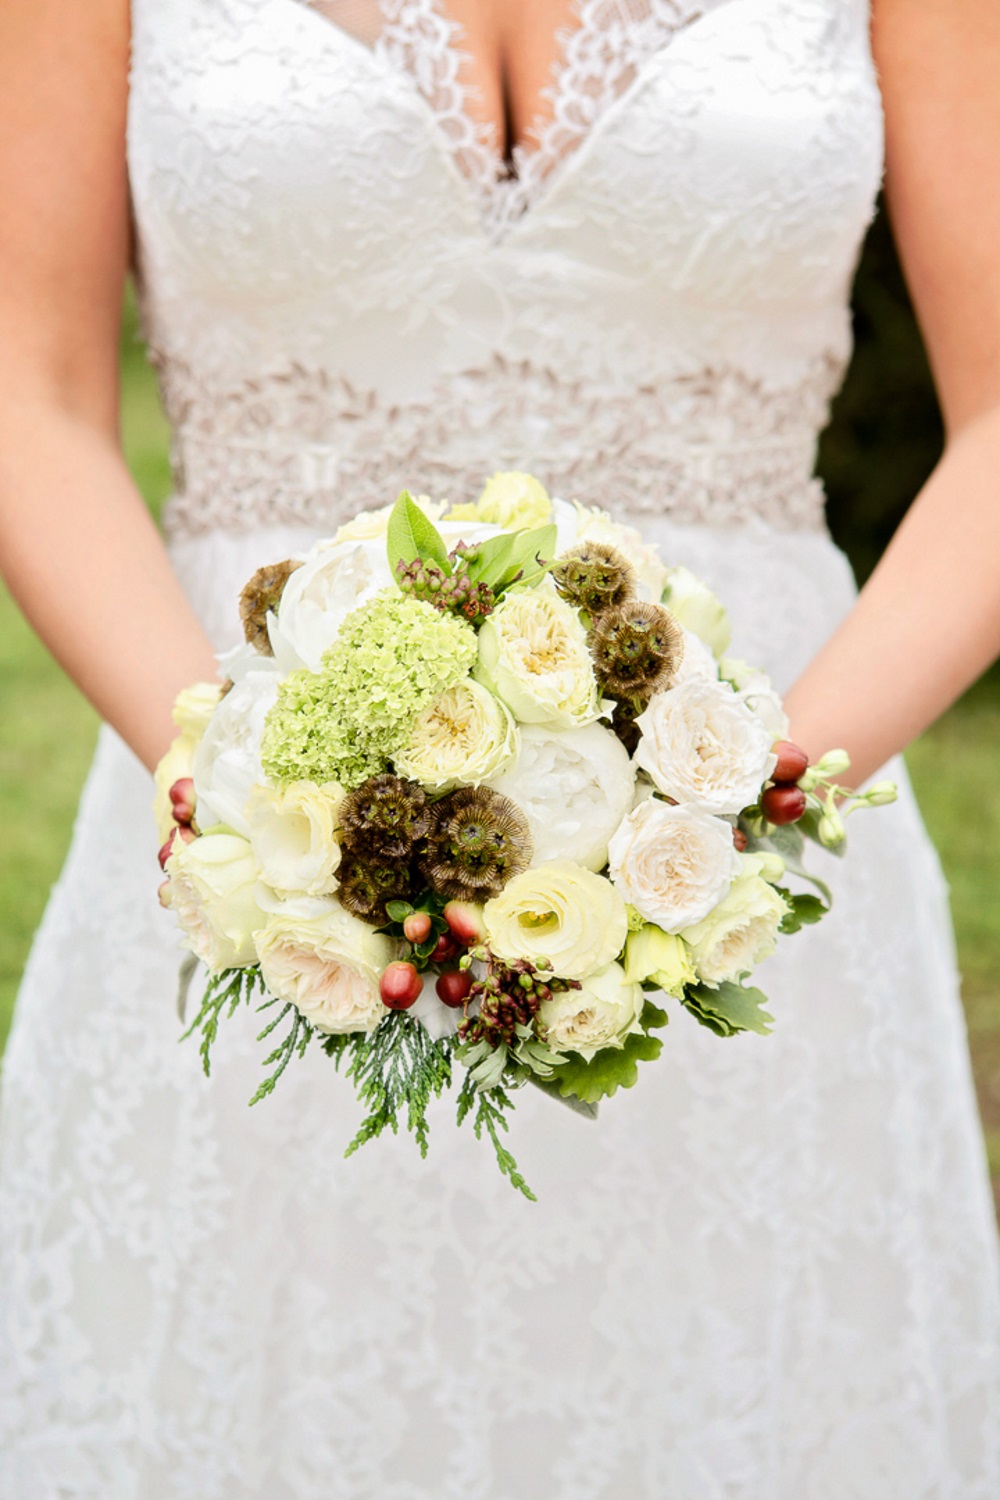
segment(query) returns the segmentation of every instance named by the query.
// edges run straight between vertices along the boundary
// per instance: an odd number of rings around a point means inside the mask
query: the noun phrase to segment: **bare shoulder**
[[[873,44],[886,110],[887,192],[900,250],[927,342],[949,426],[954,430],[1000,403],[1000,17],[998,0],[873,0]]]
[[[0,7],[0,225],[0,318],[17,380],[43,369],[47,376],[92,386],[108,363],[108,337],[117,329],[122,285],[130,248],[125,144],[130,33],[129,0],[2,0]]]

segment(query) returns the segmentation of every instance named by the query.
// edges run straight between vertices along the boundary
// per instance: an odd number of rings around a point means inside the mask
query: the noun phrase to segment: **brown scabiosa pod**
[[[571,548],[557,559],[550,571],[556,586],[562,596],[575,607],[585,611],[595,620],[611,608],[622,605],[635,596],[636,582],[634,569],[622,553],[612,546],[597,542],[585,542]]]
[[[239,601],[239,611],[246,640],[260,655],[273,656],[266,620],[268,611],[277,611],[288,578],[301,564],[292,560],[286,560],[275,564],[267,565],[257,570],[242,590]]]
[[[637,707],[645,704],[655,691],[669,687],[683,659],[684,641],[682,630],[673,616],[664,606],[632,600],[604,612],[589,635],[597,679],[602,692],[613,699],[629,702]]]
[[[420,862],[421,873],[435,892],[444,898],[481,903],[498,894],[512,877],[528,867],[533,847],[529,825],[523,811],[509,798],[483,787],[460,787],[436,805],[437,822]]]
[[[347,795],[340,808],[339,817],[345,849],[365,861],[379,863],[409,860],[419,841],[426,837],[433,825],[433,813],[425,793],[418,783],[387,773],[382,773],[369,778]]]

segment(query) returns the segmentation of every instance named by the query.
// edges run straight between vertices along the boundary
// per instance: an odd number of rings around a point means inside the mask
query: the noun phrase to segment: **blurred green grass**
[[[33,636],[0,585],[0,826],[4,830],[0,863],[0,1047],[6,1037],[18,982],[34,931],[67,848],[77,798],[91,755],[97,727],[95,714]],[[1000,742],[1000,674],[993,672],[909,751],[909,764],[924,812],[951,886],[974,1067],[995,1189],[1000,1203],[1000,976],[1000,803],[994,746]],[[855,363],[820,459],[835,504],[834,530],[851,551],[860,573],[866,572],[885,538],[876,527],[851,522],[857,484],[878,472],[878,458],[868,448],[878,430],[869,398],[874,368],[896,342],[905,350],[904,393],[920,348],[894,269],[885,267],[886,238],[877,225],[868,253],[871,275],[861,280],[859,358]],[[157,514],[168,491],[167,430],[129,302],[122,334],[122,438],[129,466],[147,502]],[[891,299],[891,336],[865,334],[866,305],[885,309],[886,285]],[[906,439],[901,416],[889,421],[888,453]],[[920,461],[925,472],[935,458],[937,438],[932,432]],[[911,494],[920,484],[922,472],[906,472]],[[886,503],[900,507],[898,494]]]

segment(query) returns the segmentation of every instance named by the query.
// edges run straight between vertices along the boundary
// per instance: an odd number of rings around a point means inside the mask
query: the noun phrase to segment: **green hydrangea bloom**
[[[262,749],[264,769],[278,784],[302,778],[321,783],[335,781],[349,789],[384,769],[387,763],[408,741],[414,720],[441,693],[466,678],[477,656],[477,636],[470,623],[392,588],[349,614],[336,641],[324,655],[321,673],[294,672],[282,683],[276,703],[268,715]]]

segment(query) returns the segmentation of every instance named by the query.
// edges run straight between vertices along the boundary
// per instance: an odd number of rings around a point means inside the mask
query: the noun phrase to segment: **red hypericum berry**
[[[444,908],[443,915],[452,935],[462,946],[469,947],[478,945],[485,940],[486,930],[481,907],[471,902],[456,900],[451,900]]]
[[[431,955],[431,959],[436,963],[443,964],[452,961],[457,955],[460,947],[450,933],[444,933],[439,937],[436,945]]]
[[[762,810],[770,823],[779,826],[795,822],[801,818],[806,809],[806,794],[795,785],[782,784],[770,787],[765,791],[761,799]]]
[[[395,1010],[404,1010],[410,1008],[421,995],[423,986],[421,977],[413,964],[403,961],[397,961],[388,965],[381,977],[379,986],[381,999],[388,1008]]]
[[[424,912],[413,912],[403,921],[403,932],[408,941],[414,944],[421,944],[429,938],[432,928],[431,916]]]
[[[734,846],[738,852],[745,852],[748,846],[748,841],[747,836],[740,828],[734,828],[733,833],[733,840]]]
[[[774,782],[782,783],[796,783],[808,768],[809,762],[806,752],[792,742],[785,740],[778,740],[772,747],[772,751],[777,757],[777,763],[772,774]]]
[[[172,814],[177,823],[183,825],[189,825],[194,817],[196,803],[194,783],[192,778],[187,777],[176,780],[169,790],[169,796],[172,806]]]
[[[473,981],[470,972],[458,970],[446,970],[439,975],[435,986],[437,995],[444,1004],[457,1009],[463,1005],[472,987]]]

